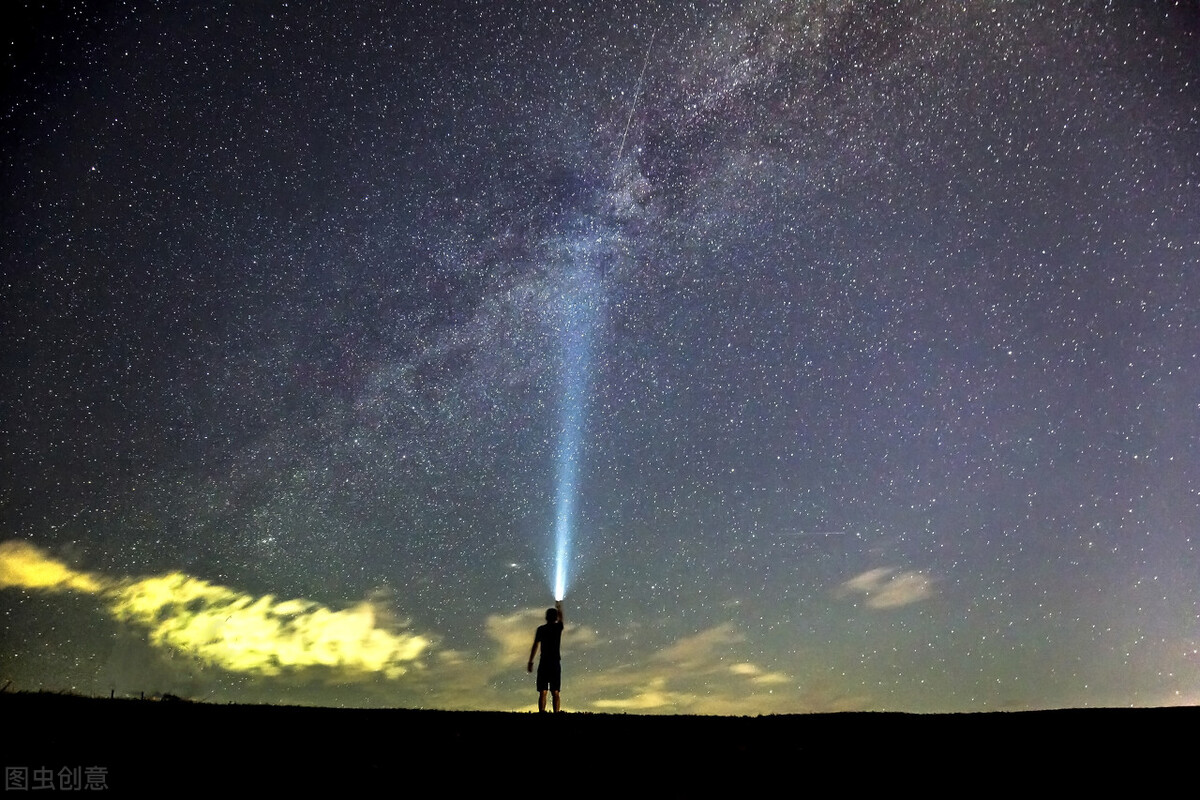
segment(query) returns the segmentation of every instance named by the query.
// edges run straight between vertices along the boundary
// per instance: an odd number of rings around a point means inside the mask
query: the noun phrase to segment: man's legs
[[[539,712],[546,712],[547,690],[553,694],[553,709],[556,714],[561,710],[560,688],[561,678],[561,665],[557,662],[550,664],[540,661],[538,668]]]

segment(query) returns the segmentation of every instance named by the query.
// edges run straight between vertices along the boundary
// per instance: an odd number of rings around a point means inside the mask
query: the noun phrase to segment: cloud
[[[398,677],[430,647],[432,639],[382,624],[387,615],[368,601],[344,610],[333,610],[313,601],[298,599],[279,601],[270,595],[258,597],[176,572],[139,580],[117,580],[74,570],[25,542],[0,543],[0,585],[55,591],[73,590],[100,596],[116,618],[149,630],[150,643],[186,653],[203,662],[234,672],[266,676],[312,668],[326,668],[342,678],[374,676]]]
[[[801,686],[801,682],[784,671],[768,669],[744,659],[739,652],[746,638],[733,623],[725,623],[686,636],[664,647],[639,664],[627,665],[598,674],[589,674],[575,692],[589,696],[585,703],[596,710],[690,714],[763,714],[788,712],[843,710],[864,707],[864,698],[836,694],[825,688]]]
[[[500,646],[495,658],[499,665],[511,665],[524,664],[528,659],[528,654],[532,645],[536,628],[545,622],[544,612],[536,609],[524,609],[509,615],[488,615],[485,627],[488,636]]]
[[[38,548],[21,541],[0,542],[0,588],[13,587],[56,590],[60,591],[73,590],[89,593],[98,593],[102,588],[102,583],[94,577],[74,570],[62,563],[49,558]]]
[[[388,703],[417,707],[532,710],[536,695],[525,665],[536,627],[544,621],[544,609],[530,608],[486,616],[480,623],[489,643],[482,651],[435,649],[436,638],[390,623],[385,603],[364,602],[339,611],[306,599],[280,600],[271,595],[257,596],[178,572],[138,579],[116,578],[76,570],[23,542],[0,543],[0,586],[50,592],[77,592],[96,596],[118,620],[146,631],[152,647],[239,674],[263,677],[321,678],[326,686],[345,681],[384,692]],[[812,671],[819,658],[795,650],[789,664],[811,678],[796,679],[792,670],[757,663],[747,651],[750,631],[728,621],[669,641],[648,654],[633,654],[629,644],[652,634],[647,627],[631,621],[627,636],[600,636],[593,629],[573,623],[569,615],[564,640],[567,708],[648,713],[705,714],[749,714],[841,710],[866,707],[868,699],[821,682]],[[929,589],[925,578],[914,585],[907,574],[885,569],[854,577],[844,586],[886,606]],[[404,681],[375,684],[373,677],[400,678]]]
[[[738,633],[733,624],[727,623],[681,639],[674,644],[656,653],[652,660],[658,662],[669,662],[679,669],[693,671],[719,668],[719,664],[715,663],[715,654],[731,652],[736,644],[743,642],[745,637]]]
[[[896,567],[884,567],[866,571],[842,583],[839,588],[839,594],[858,594],[865,597],[865,603],[869,608],[880,609],[894,608],[917,602],[933,596],[933,580],[918,572],[898,572]]]
[[[749,663],[738,663],[731,666],[729,670],[732,674],[746,677],[756,684],[765,685],[778,685],[792,683],[792,679],[787,675],[781,672],[765,672],[756,665]]]
[[[665,691],[667,679],[661,675],[649,680],[648,684],[631,696],[620,698],[608,698],[591,701],[591,707],[602,710],[641,711],[660,709],[670,706],[677,706],[685,702],[686,698],[678,694]]]
[[[332,668],[343,677],[381,673],[391,679],[406,673],[405,664],[416,660],[431,643],[427,637],[380,627],[375,606],[367,601],[338,612],[308,600],[277,601],[270,595],[258,597],[177,573],[134,582],[104,593],[114,616],[149,628],[152,643],[169,646],[227,670],[260,675],[278,675],[285,671],[314,667]]]
[[[508,615],[489,615],[486,620],[485,629],[488,636],[500,646],[495,659],[499,665],[524,665],[527,661],[537,627],[545,623],[545,609],[527,608]],[[575,650],[588,647],[597,643],[599,636],[591,629],[572,623],[568,620],[563,633],[563,647]]]

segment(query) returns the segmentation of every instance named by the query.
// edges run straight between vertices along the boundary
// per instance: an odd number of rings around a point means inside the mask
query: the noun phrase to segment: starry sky
[[[537,696],[524,662],[551,592],[565,482],[570,511],[563,705],[569,711],[734,714],[851,710],[958,711],[1200,703],[1200,10],[1195,2],[564,2],[128,2],[26,3],[3,39],[0,397],[0,677],[12,687],[269,703],[531,710]]]

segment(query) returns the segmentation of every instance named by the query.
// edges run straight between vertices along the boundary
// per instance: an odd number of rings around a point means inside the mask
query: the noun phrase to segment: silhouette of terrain
[[[205,793],[244,787],[280,791],[303,789],[405,792],[425,786],[432,775],[444,789],[505,784],[523,780],[552,752],[561,761],[564,792],[578,785],[691,785],[722,776],[756,780],[773,775],[787,778],[789,788],[811,780],[854,788],[866,783],[936,783],[973,780],[1076,784],[1102,781],[1108,773],[1130,771],[1150,778],[1192,760],[1188,732],[1200,721],[1200,708],[1098,709],[943,715],[855,713],[745,717],[704,717],[525,713],[216,705],[183,701],[100,699],[54,693],[0,693],[0,715],[5,727],[4,767],[49,768],[103,766],[111,793],[158,791],[184,786]]]

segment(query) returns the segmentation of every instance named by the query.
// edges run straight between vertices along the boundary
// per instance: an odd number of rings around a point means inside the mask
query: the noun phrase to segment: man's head
[[[549,608],[546,612],[545,616],[547,623],[555,623],[558,619],[558,611],[554,608]]]

